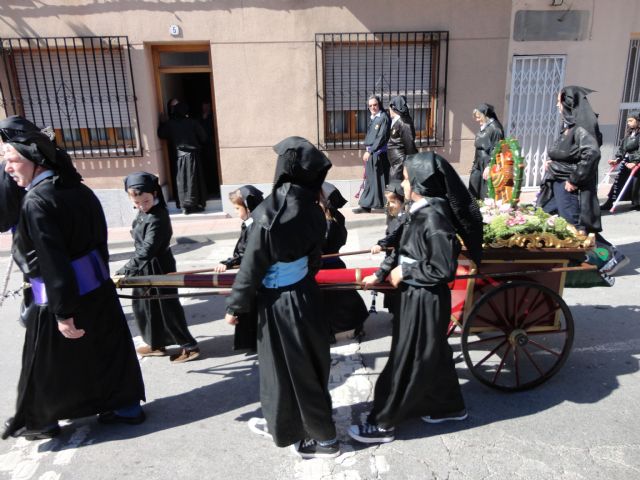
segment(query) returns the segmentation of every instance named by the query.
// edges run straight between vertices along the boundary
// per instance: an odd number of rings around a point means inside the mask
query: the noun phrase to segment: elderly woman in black
[[[627,120],[627,128],[621,144],[617,151],[614,159],[608,162],[612,165],[617,165],[618,174],[611,188],[606,201],[600,206],[601,210],[608,211],[613,207],[613,203],[617,200],[632,171],[640,162],[640,111],[630,111]],[[640,181],[636,177],[624,193],[620,201],[631,200],[633,210],[640,210]]]
[[[498,119],[493,106],[482,102],[473,112],[474,118],[480,125],[480,129],[475,136],[475,154],[469,181],[469,189],[473,197],[477,199],[484,199],[487,194],[487,182],[489,171],[489,166],[496,144],[504,138],[504,134],[503,127]]]

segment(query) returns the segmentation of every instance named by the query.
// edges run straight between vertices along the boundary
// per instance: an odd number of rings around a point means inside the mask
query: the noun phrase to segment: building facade
[[[507,132],[520,140],[527,163],[525,186],[535,188],[539,181],[548,143],[558,132],[555,97],[562,85],[579,84],[598,91],[590,97],[604,134],[603,156],[611,155],[627,111],[640,105],[640,61],[637,56],[640,39],[640,0],[408,0],[400,2],[371,1],[271,0],[236,2],[229,0],[156,1],[48,0],[40,2],[4,2],[0,5],[2,49],[0,64],[0,116],[23,114],[40,125],[53,125],[58,142],[72,152],[78,169],[108,207],[109,221],[113,226],[129,215],[121,179],[132,171],[144,170],[156,173],[171,192],[171,164],[166,144],[156,136],[159,118],[173,97],[188,103],[192,117],[199,118],[212,139],[204,159],[208,193],[225,199],[227,192],[247,182],[269,189],[276,159],[271,146],[288,135],[304,136],[327,152],[334,165],[328,177],[354,205],[363,174],[361,142],[367,122],[366,100],[370,94],[381,94],[385,103],[396,94],[406,95],[416,124],[418,147],[442,153],[464,176],[470,171],[476,129],[471,110],[481,102],[493,104]]]

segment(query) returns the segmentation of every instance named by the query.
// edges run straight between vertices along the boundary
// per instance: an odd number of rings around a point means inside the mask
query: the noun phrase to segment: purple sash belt
[[[90,292],[101,286],[103,282],[109,278],[109,272],[105,263],[97,250],[90,251],[90,253],[71,262],[77,281],[80,296]],[[39,305],[46,305],[48,301],[45,285],[42,277],[30,278],[30,281],[35,303]]]

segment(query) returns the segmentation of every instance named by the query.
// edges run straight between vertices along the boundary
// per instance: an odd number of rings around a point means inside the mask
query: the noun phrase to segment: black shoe
[[[340,446],[337,440],[330,445],[324,446],[313,439],[306,439],[291,445],[291,447],[293,452],[297,455],[304,459],[317,458],[334,458],[340,456]]]
[[[366,213],[370,213],[372,209],[363,207],[358,207],[353,209],[352,208],[352,213],[357,214]]]
[[[603,211],[610,211],[613,206],[613,200],[610,198],[609,198],[601,205],[600,206],[600,210]]]
[[[461,410],[456,412],[452,412],[445,414],[441,414],[422,416],[421,418],[424,422],[433,424],[438,423],[449,421],[460,421],[464,420],[469,417],[465,408]]]
[[[50,426],[43,429],[25,429],[19,432],[19,436],[21,436],[30,441],[49,439],[53,438],[59,435],[61,431],[61,427],[57,424]]]
[[[137,425],[142,423],[146,420],[146,416],[143,410],[141,410],[139,415],[132,417],[127,417],[119,415],[114,411],[110,411],[102,413],[98,415],[98,422],[102,424],[117,424],[119,423],[131,425]]]
[[[351,425],[347,432],[350,437],[362,443],[388,443],[393,441],[395,437],[394,434],[395,430],[394,428],[384,429],[384,430],[377,426],[369,423],[365,423],[362,425]]]

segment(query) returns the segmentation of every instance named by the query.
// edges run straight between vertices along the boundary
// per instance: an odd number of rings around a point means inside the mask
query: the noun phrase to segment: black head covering
[[[325,181],[322,185],[322,192],[324,197],[326,201],[327,207],[331,209],[335,209],[342,208],[347,202],[335,185]]]
[[[567,86],[562,89],[560,95],[560,100],[563,107],[562,116],[563,116],[564,128],[569,128],[574,126],[578,126],[582,127],[595,137],[600,145],[602,144],[602,136],[599,129],[597,117],[593,110],[587,98],[587,95],[594,92],[594,90],[578,86]]]
[[[503,127],[498,118],[493,105],[486,103],[482,103],[473,110],[482,114],[486,117],[493,120],[502,131]]]
[[[386,185],[385,190],[386,192],[390,192],[403,199],[404,199],[404,190],[401,184],[401,182],[397,181],[393,181]]]
[[[332,165],[328,158],[307,140],[301,137],[295,136],[284,139],[273,147],[274,151],[278,154],[274,183],[274,190],[284,183],[291,183],[300,185],[317,191],[320,189],[328,171]]]
[[[25,194],[25,190],[17,185],[17,183],[4,170],[4,161],[0,165],[1,170],[0,175],[0,232],[6,232],[18,223],[21,201]]]
[[[0,137],[3,142],[8,142],[9,139],[21,134],[28,132],[39,132],[40,128],[25,118],[15,115],[14,115],[0,121]]]
[[[634,110],[628,112],[627,118],[633,118],[640,122],[640,110]]]
[[[72,161],[67,152],[56,146],[48,135],[41,132],[34,124],[20,116],[13,116],[0,122],[0,130],[6,142],[13,146],[23,157],[42,167],[52,170],[57,174],[55,181],[61,181],[66,184],[73,184],[78,183],[83,179],[73,165]]]
[[[244,185],[238,189],[243,198],[244,205],[250,213],[263,201],[263,192],[258,189],[252,185]]]
[[[124,180],[124,188],[127,193],[129,189],[134,189],[144,193],[149,193],[153,194],[155,193],[160,205],[167,206],[160,186],[158,177],[148,172],[136,172],[128,175]]]
[[[453,213],[451,220],[458,234],[462,239],[472,260],[479,266],[482,255],[483,225],[479,206],[473,198],[455,170],[444,158],[431,152],[422,152],[408,157],[405,164],[412,190],[424,197],[437,197],[445,199],[448,203]]]
[[[188,115],[189,111],[189,107],[186,103],[182,102],[178,102],[174,107],[173,112],[175,116],[175,118],[186,118]]]
[[[407,103],[406,97],[402,95],[392,98],[389,105],[391,109],[403,117],[409,114],[409,109]]]
[[[311,199],[316,203],[321,188],[327,173],[332,165],[328,158],[307,140],[301,137],[293,136],[285,139],[273,147],[278,156],[272,194],[258,207],[258,211],[251,216],[267,230],[271,230],[275,224],[285,224],[298,214],[297,197]],[[292,190],[296,191],[289,200],[289,195]]]

